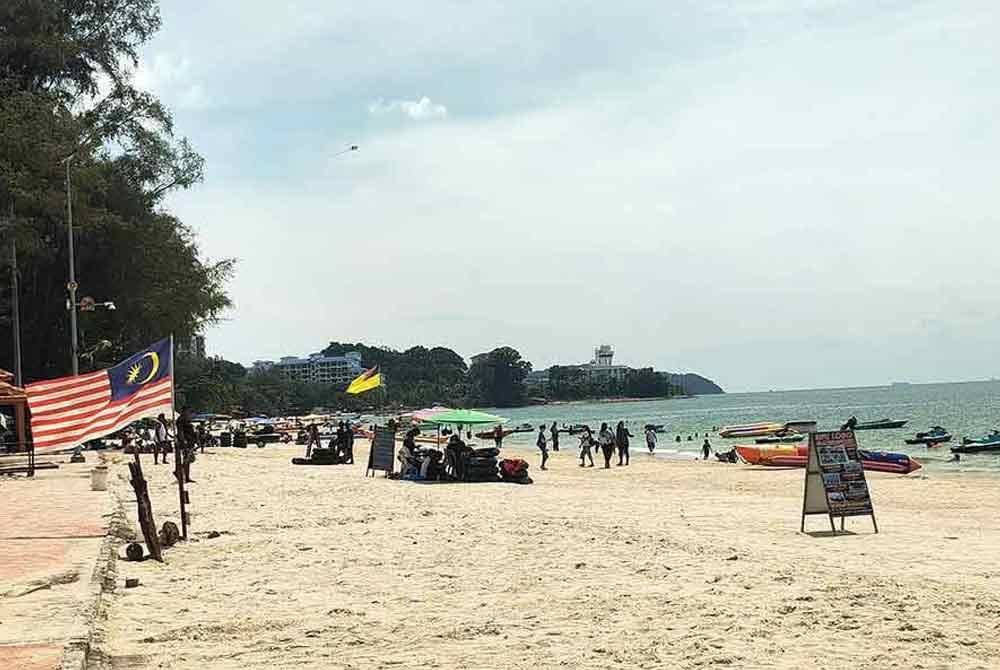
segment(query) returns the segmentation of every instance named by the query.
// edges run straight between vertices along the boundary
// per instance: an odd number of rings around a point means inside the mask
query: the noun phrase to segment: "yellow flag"
[[[382,383],[381,376],[378,366],[364,372],[351,382],[346,391],[347,394],[356,395],[380,387]]]

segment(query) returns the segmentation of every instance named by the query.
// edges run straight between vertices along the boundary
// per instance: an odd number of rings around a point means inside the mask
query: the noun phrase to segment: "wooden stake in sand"
[[[137,511],[140,527],[150,556],[156,560],[162,562],[162,554],[149,496],[147,483],[143,476],[141,465],[137,456],[135,463],[128,463],[131,475],[130,482],[135,492],[137,504]]]
[[[185,477],[190,470],[185,458],[185,450],[180,447],[180,435],[175,440],[175,475],[178,485],[180,517],[181,517],[181,538],[187,541],[188,514],[186,510],[186,505],[188,502],[188,495],[185,489]]]

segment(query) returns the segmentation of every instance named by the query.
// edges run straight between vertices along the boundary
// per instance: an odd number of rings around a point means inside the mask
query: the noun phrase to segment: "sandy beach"
[[[198,458],[191,487],[192,541],[166,551],[166,564],[118,562],[118,581],[138,576],[141,587],[115,590],[99,632],[100,648],[109,668],[533,668],[990,668],[1000,666],[1000,535],[995,512],[1000,501],[996,478],[869,474],[881,534],[873,534],[867,517],[848,521],[849,536],[829,537],[826,517],[810,517],[811,536],[799,533],[803,472],[711,463],[667,461],[635,452],[630,468],[580,469],[571,450],[554,453],[548,473],[536,471],[537,456],[530,454],[535,484],[422,484],[362,477],[368,448],[360,444],[356,466],[300,467],[288,463],[302,448],[219,449]],[[157,522],[177,518],[177,496],[169,471],[147,465]],[[123,466],[116,469],[114,486],[134,524],[136,511]]]

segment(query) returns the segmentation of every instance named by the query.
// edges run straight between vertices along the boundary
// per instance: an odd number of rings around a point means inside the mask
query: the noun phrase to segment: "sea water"
[[[963,454],[959,464],[947,462],[952,456],[948,446],[960,444],[962,437],[977,438],[1000,426],[1000,381],[943,384],[902,384],[878,387],[726,394],[691,398],[626,402],[586,402],[484,410],[508,418],[508,427],[526,423],[551,426],[553,420],[559,425],[588,424],[596,431],[603,421],[613,426],[622,419],[635,436],[631,450],[635,455],[646,451],[643,429],[644,424],[665,424],[665,432],[658,434],[657,454],[691,458],[699,453],[706,432],[714,450],[727,450],[734,444],[753,444],[753,438],[721,439],[715,430],[722,426],[763,421],[817,421],[819,430],[835,430],[853,414],[862,422],[882,419],[909,420],[904,429],[860,431],[856,434],[861,448],[905,453],[917,459],[930,471],[975,471],[1000,473],[1000,454]],[[941,425],[952,433],[954,441],[935,448],[905,445],[905,439],[934,425]],[[510,446],[534,447],[536,436],[533,432],[510,435],[504,442]],[[574,450],[579,442],[575,436],[560,434],[560,448]]]

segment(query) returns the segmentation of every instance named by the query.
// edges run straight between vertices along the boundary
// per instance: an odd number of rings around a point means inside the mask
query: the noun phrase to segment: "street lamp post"
[[[19,293],[17,259],[16,243],[12,238],[11,245],[11,292],[12,290],[11,302],[13,315],[12,318],[14,353],[14,385],[18,387],[23,387],[22,369],[20,327],[19,308]]]
[[[22,372],[19,303],[19,284],[16,241],[14,230],[14,204],[12,199],[10,203],[10,209],[8,223],[8,227],[11,233],[11,299],[14,359],[14,384],[18,387],[23,386]]]
[[[77,319],[77,304],[76,293],[78,286],[76,281],[73,224],[71,193],[71,180],[70,163],[75,155],[70,155],[64,161],[66,168],[66,194],[67,214],[69,279],[67,287],[69,293],[68,308],[70,315],[70,326],[72,361],[72,375],[76,377],[79,373]]]

